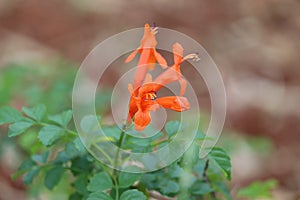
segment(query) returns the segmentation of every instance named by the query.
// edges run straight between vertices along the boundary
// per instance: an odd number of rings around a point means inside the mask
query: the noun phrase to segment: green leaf
[[[14,137],[19,135],[23,133],[29,128],[35,124],[33,123],[35,122],[27,120],[29,121],[22,121],[16,122],[10,125],[9,127],[8,136],[10,137]]]
[[[41,104],[39,104],[34,107],[30,108],[27,107],[23,107],[22,111],[28,116],[37,121],[40,122],[45,114],[46,110],[46,109],[45,105]]]
[[[202,132],[198,130],[195,138],[197,140],[205,140],[207,136]]]
[[[225,183],[220,181],[216,181],[218,182],[212,182],[213,185],[215,189],[216,190],[223,194],[226,200],[232,200],[232,198],[230,192],[230,191]]]
[[[33,160],[29,159],[28,159],[23,162],[21,164],[18,169],[18,171],[13,174],[12,175],[12,179],[14,180],[23,174],[28,171],[36,165],[36,164]]]
[[[64,172],[64,168],[60,165],[58,165],[54,167],[48,171],[47,172],[46,176],[45,177],[44,183],[47,188],[51,190],[54,186],[58,184]]]
[[[41,163],[46,163],[49,155],[49,151],[47,151],[41,154],[36,154],[31,157],[33,161]]]
[[[69,158],[73,158],[77,156],[79,156],[87,152],[86,151],[86,150],[81,141],[80,138],[76,138],[75,140],[66,144],[65,152],[66,154]]]
[[[116,140],[118,140],[122,131],[119,127],[115,126],[112,127],[104,126],[103,125],[102,129],[104,133],[107,137],[111,137],[115,139]]]
[[[195,142],[193,142],[188,149],[184,154],[183,158],[181,162],[181,165],[183,168],[188,167],[194,166],[198,161],[199,159],[199,145]]]
[[[83,196],[77,192],[75,192],[70,195],[68,200],[83,200]]]
[[[0,125],[8,123],[11,123],[19,121],[23,119],[22,115],[15,109],[10,107],[1,107],[0,110]]]
[[[44,127],[40,130],[40,131],[38,135],[39,140],[46,146],[49,146],[57,140],[63,135],[64,130],[61,128],[57,126],[53,125],[48,125]]]
[[[171,178],[179,178],[183,173],[183,169],[179,166],[177,164],[173,164],[175,165],[172,165],[168,167],[168,173]]]
[[[29,159],[26,160],[19,166],[18,171],[28,170],[32,168],[32,167],[36,165],[36,164],[33,160]]]
[[[209,154],[209,159],[214,161],[219,167],[222,171],[225,177],[229,180],[231,179],[231,160],[229,156],[223,149],[218,147],[214,147]]]
[[[253,199],[259,198],[263,198],[263,197],[267,198],[271,198],[272,197],[271,190],[275,188],[277,185],[277,181],[273,179],[262,182],[255,182],[246,187],[239,190],[237,194],[240,197],[245,197]]]
[[[170,180],[165,183],[167,184],[161,185],[160,184],[160,188],[163,194],[174,194],[178,192],[180,188],[179,187],[178,183],[177,183],[174,181]]]
[[[172,136],[175,135],[178,131],[180,126],[180,122],[176,121],[171,121],[167,122],[165,126],[165,130],[170,138]]]
[[[195,181],[195,182],[190,189],[191,193],[195,195],[202,195],[207,194],[213,191],[213,188],[211,188],[210,184],[201,180],[199,180]]]
[[[114,186],[111,179],[109,175],[105,172],[95,174],[91,179],[90,182],[87,187],[88,190],[92,192],[101,191],[108,189]]]
[[[72,184],[78,193],[83,194],[81,195],[85,195],[88,194],[87,187],[86,189],[88,182],[88,173],[83,173],[81,174],[77,177],[77,178]]]
[[[130,173],[124,172],[122,171],[119,176],[119,187],[122,188],[126,188],[132,185],[138,180],[140,179],[141,175],[142,174],[136,173]]]
[[[48,119],[64,127],[66,127],[72,118],[72,110],[68,110],[64,112],[63,112],[60,114],[52,116],[49,116]]]
[[[131,190],[128,190],[122,193],[122,196],[121,194],[120,200],[146,200],[146,196],[141,192],[135,189]]]
[[[87,200],[113,200],[112,198],[103,192],[99,191],[91,193],[88,197]]]
[[[39,173],[40,169],[40,167],[38,166],[34,166],[33,168],[24,175],[23,180],[26,185],[31,184],[35,176]]]
[[[99,116],[91,115],[86,115],[88,116],[84,116],[80,123],[80,126],[83,132],[88,133],[94,132],[99,130],[99,124],[100,118]]]
[[[93,161],[88,160],[89,155],[88,154],[84,156],[75,157],[77,158],[72,159],[71,170],[71,172],[75,175],[82,174],[80,173],[90,171],[92,170],[94,166],[92,165],[94,164]]]

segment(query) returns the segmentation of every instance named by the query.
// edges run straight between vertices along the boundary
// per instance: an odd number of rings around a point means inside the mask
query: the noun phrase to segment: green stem
[[[112,177],[115,184],[116,198],[116,200],[120,199],[119,198],[119,187],[117,177],[113,175]]]
[[[118,161],[119,159],[120,150],[122,146],[123,141],[125,136],[125,131],[126,125],[123,125],[121,134],[120,135],[120,136],[119,140],[117,144],[118,148],[117,150],[115,159],[114,164],[114,176],[117,172],[117,169],[116,171]]]
[[[95,146],[94,147],[102,153],[107,159],[112,165],[113,163],[113,161],[107,153],[100,147],[96,144],[91,144]]]
[[[117,168],[116,170],[119,158],[120,150],[122,146],[123,141],[125,137],[125,131],[126,125],[123,125],[119,140],[117,144],[118,148],[116,154],[114,162],[114,168],[112,177],[114,181],[115,185],[116,195],[116,200],[120,199],[119,198],[119,187],[117,177],[118,177]]]

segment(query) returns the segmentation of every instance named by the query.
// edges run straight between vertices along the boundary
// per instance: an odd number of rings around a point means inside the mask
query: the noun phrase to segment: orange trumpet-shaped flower
[[[183,96],[185,92],[186,88],[186,81],[183,76],[180,69],[180,64],[184,61],[188,59],[199,60],[199,57],[195,54],[190,54],[184,57],[183,56],[183,47],[178,43],[173,44],[173,48],[174,64],[169,68],[158,76],[154,81],[157,85],[156,86],[156,90],[160,89],[163,86],[175,81],[178,81],[181,87],[180,92],[180,96]]]
[[[183,48],[179,43],[175,43],[173,46],[174,62],[173,66],[162,72],[153,82],[150,74],[144,78],[144,83],[141,87],[135,88],[130,84],[128,88],[131,94],[129,105],[129,111],[127,119],[127,123],[131,121],[133,117],[136,130],[142,130],[150,123],[151,119],[150,110],[156,111],[155,110],[161,107],[174,110],[174,111],[181,112],[190,108],[188,100],[183,96],[185,92],[186,88],[186,80],[184,79],[180,70],[180,64],[184,61],[188,59],[192,59],[197,60],[200,58],[195,54],[190,54],[184,57],[183,56]],[[175,81],[179,81],[181,87],[180,92],[180,96],[171,96],[159,98],[156,98],[156,92],[163,87],[168,84]]]
[[[128,88],[131,94],[131,98],[130,100],[129,107],[128,122],[130,122],[134,115],[134,121],[135,129],[139,131],[143,130],[151,121],[151,117],[150,112],[151,110],[155,111],[161,107],[173,110],[179,112],[185,111],[191,107],[186,97],[178,96],[169,96],[165,97],[157,98],[156,94],[156,90],[144,90],[143,87],[152,88],[158,88],[156,83],[151,82],[151,75],[148,75],[145,81],[148,82],[140,88],[134,91],[132,86],[133,85],[129,84]]]
[[[144,129],[151,121],[151,117],[150,112],[151,110],[155,111],[159,108],[161,107],[173,110],[179,112],[181,112],[189,109],[190,105],[186,97],[178,96],[170,96],[158,98],[157,99],[156,92],[154,91],[143,94],[139,94],[138,98],[136,96],[132,96],[129,107],[129,114],[131,118],[134,116],[134,125],[136,130],[140,131]],[[130,89],[132,89],[132,85],[129,85],[129,89],[132,93],[132,95],[134,95],[134,92]]]
[[[147,73],[148,69],[153,70],[155,65],[156,61],[164,68],[168,67],[167,66],[166,60],[157,52],[155,48],[157,44],[157,42],[155,36],[157,32],[157,27],[155,28],[151,28],[149,24],[145,24],[144,29],[144,35],[142,39],[139,47],[129,55],[125,61],[125,64],[129,62],[135,57],[137,53],[140,53],[140,56],[136,73],[134,80],[134,86],[133,84],[134,89],[135,89],[141,86]]]

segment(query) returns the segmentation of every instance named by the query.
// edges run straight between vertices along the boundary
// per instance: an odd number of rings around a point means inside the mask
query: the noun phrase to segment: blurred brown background
[[[269,138],[274,147],[270,156],[264,157],[247,149],[247,145],[240,144],[237,151],[233,152],[233,172],[232,191],[256,179],[262,180],[274,177],[280,181],[280,186],[275,193],[276,199],[298,199],[300,195],[300,108],[299,104],[300,100],[300,0],[246,0],[242,1],[234,0],[194,0],[190,1],[176,0],[133,0],[129,1],[113,0],[53,0],[49,1],[37,0],[0,0],[0,68],[10,62],[37,61],[46,60],[56,55],[61,55],[79,64],[92,48],[101,41],[112,35],[131,28],[141,27],[146,22],[154,22],[159,26],[180,31],[199,41],[206,49],[218,65],[223,76],[227,92],[228,102],[228,112],[225,132],[237,132],[238,137],[259,136]],[[1,177],[0,194],[7,190],[8,185],[18,188],[19,186],[9,181],[9,177],[2,170]]]

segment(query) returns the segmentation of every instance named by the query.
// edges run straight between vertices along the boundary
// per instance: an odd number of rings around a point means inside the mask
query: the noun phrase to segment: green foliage
[[[61,178],[64,172],[64,168],[61,165],[57,165],[55,166],[49,170],[47,172],[44,183],[47,188],[49,189],[53,189],[54,186],[57,185]]]
[[[62,112],[63,113],[57,115],[49,116],[48,119],[54,122],[63,127],[67,127],[68,124],[72,118],[72,111],[70,110],[69,110]]]
[[[177,121],[170,121],[168,122],[167,122],[165,126],[165,130],[169,136],[170,137],[174,135],[178,132],[180,125],[181,124]]]
[[[22,111],[29,117],[39,122],[41,122],[42,119],[45,114],[46,110],[46,109],[45,105],[39,104],[31,108],[25,107],[23,107]]]
[[[35,124],[33,123],[35,122],[27,120],[29,121],[19,121],[14,123],[9,126],[9,130],[8,135],[9,137],[13,137],[18,135],[24,132],[29,128]]]
[[[223,172],[226,178],[229,180],[231,179],[231,164],[229,155],[222,149],[218,147],[214,147],[209,154],[209,156],[210,160],[214,161],[220,168]]]
[[[42,104],[32,107],[24,107],[21,112],[9,107],[4,107],[0,108],[0,124],[9,124],[8,133],[10,137],[19,139],[22,146],[28,154],[29,158],[22,163],[13,178],[23,175],[24,183],[28,185],[41,181],[38,177],[43,175],[44,187],[50,190],[55,190],[57,185],[63,180],[62,177],[73,176],[70,180],[72,189],[72,193],[69,194],[69,199],[73,200],[82,199],[94,200],[99,199],[110,200],[118,198],[121,200],[138,200],[147,199],[150,190],[155,190],[165,196],[173,197],[176,196],[180,199],[188,199],[205,198],[209,196],[213,193],[217,193],[219,197],[229,200],[231,199],[229,191],[224,181],[225,178],[229,180],[231,175],[231,169],[230,158],[226,152],[220,148],[213,148],[206,160],[200,160],[198,156],[200,146],[197,142],[208,138],[200,131],[197,133],[196,140],[184,154],[181,158],[169,166],[160,170],[153,172],[141,174],[122,172],[113,172],[94,159],[86,150],[76,132],[73,131],[74,124],[72,124],[72,111],[68,110],[55,114],[49,114],[48,109]],[[145,132],[150,137],[144,138],[138,138],[131,136],[138,133],[133,129],[129,129],[132,135],[127,135],[125,141],[122,145],[123,149],[139,152],[143,152],[152,151],[167,144],[176,133],[181,125],[178,121],[169,121],[165,127],[165,132],[158,131],[150,125]],[[102,126],[107,137],[104,141],[114,142],[116,144],[120,137],[122,131],[116,126]],[[99,119],[92,116],[87,116],[81,123],[81,128],[86,131],[97,131]],[[143,164],[147,165],[151,165],[155,164],[151,158],[145,160]],[[154,131],[158,134],[151,135]],[[209,165],[205,165],[209,160]]]
[[[89,195],[87,199],[88,200],[101,200],[99,199],[104,200],[113,200],[112,198],[103,192],[99,191],[98,192],[94,192]]]
[[[134,173],[120,172],[120,174],[118,178],[119,186],[121,188],[125,188],[129,187],[134,184],[134,183],[140,179],[141,175],[141,174]]]
[[[0,110],[0,125],[10,123],[16,122],[22,120],[22,116],[16,109],[9,107],[1,107]]]
[[[133,190],[128,190],[123,193],[122,194],[120,198],[120,200],[146,200],[146,196],[141,192],[135,189]]]
[[[63,136],[64,130],[61,128],[55,125],[47,125],[41,129],[38,134],[39,141],[40,140],[43,144],[43,145],[47,146],[51,145],[57,140],[61,137]]]
[[[108,189],[114,186],[113,185],[113,184],[110,176],[105,172],[101,172],[96,174],[91,178],[89,185],[88,183],[87,189],[92,192],[101,191]]]
[[[262,182],[255,182],[246,187],[239,190],[237,195],[240,197],[245,197],[251,199],[266,198],[270,198],[272,197],[271,190],[275,188],[277,185],[277,181],[272,179]]]
[[[209,183],[205,181],[201,180],[196,180],[198,181],[195,181],[190,190],[193,195],[204,195],[209,193],[213,191],[213,189]]]

